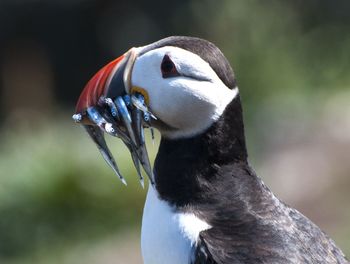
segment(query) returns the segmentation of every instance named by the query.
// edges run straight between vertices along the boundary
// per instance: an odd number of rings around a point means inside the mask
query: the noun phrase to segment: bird
[[[104,133],[121,138],[129,149],[142,184],[144,179],[140,168],[143,167],[150,181],[142,217],[141,244],[142,257],[145,264],[186,264],[277,263],[349,263],[342,251],[318,226],[298,211],[278,199],[257,175],[249,163],[245,137],[241,98],[235,75],[229,62],[217,46],[204,39],[186,36],[171,36],[145,46],[133,48],[101,69],[87,84],[79,98],[73,119],[84,126],[107,162],[122,181],[126,183],[104,140]],[[161,138],[153,169],[149,161],[142,128],[154,128],[160,131]]]

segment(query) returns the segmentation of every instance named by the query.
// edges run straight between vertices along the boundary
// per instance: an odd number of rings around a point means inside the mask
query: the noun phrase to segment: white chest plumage
[[[155,189],[150,185],[148,192],[144,210],[142,223],[141,246],[144,264],[185,264],[190,263],[192,249],[196,242],[199,234],[201,231],[210,228],[210,225],[200,219],[191,213],[182,213],[178,212],[166,202],[160,199]]]

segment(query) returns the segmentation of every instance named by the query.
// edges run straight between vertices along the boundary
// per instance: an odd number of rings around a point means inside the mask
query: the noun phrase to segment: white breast
[[[144,210],[142,223],[141,246],[144,264],[186,264],[190,263],[191,251],[197,240],[199,233],[203,230],[210,228],[208,224],[197,217],[192,213],[186,213],[176,212],[176,209],[163,200],[159,199],[157,192],[151,185],[148,191]]]

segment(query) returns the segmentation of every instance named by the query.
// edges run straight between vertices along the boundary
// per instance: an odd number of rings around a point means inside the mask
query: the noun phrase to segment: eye
[[[161,65],[161,69],[162,75],[163,78],[167,78],[172,77],[179,76],[179,74],[177,70],[175,65],[168,55],[165,55],[163,58]]]

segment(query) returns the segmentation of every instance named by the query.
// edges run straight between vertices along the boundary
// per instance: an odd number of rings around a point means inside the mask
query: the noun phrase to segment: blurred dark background
[[[75,102],[84,85],[98,69],[133,46],[141,46],[170,35],[189,35],[205,38],[215,43],[229,59],[236,73],[243,103],[250,160],[257,172],[278,196],[301,211],[315,222],[341,246],[346,254],[350,255],[350,3],[346,0],[277,1],[241,0],[236,1],[184,0],[172,1],[52,0],[0,0],[0,263],[141,263],[139,244],[140,224],[145,193],[139,186],[128,154],[118,141],[110,140],[120,165],[130,184],[127,189],[121,185],[100,157],[98,152],[82,130],[71,121]],[[153,157],[158,148],[150,146]]]

